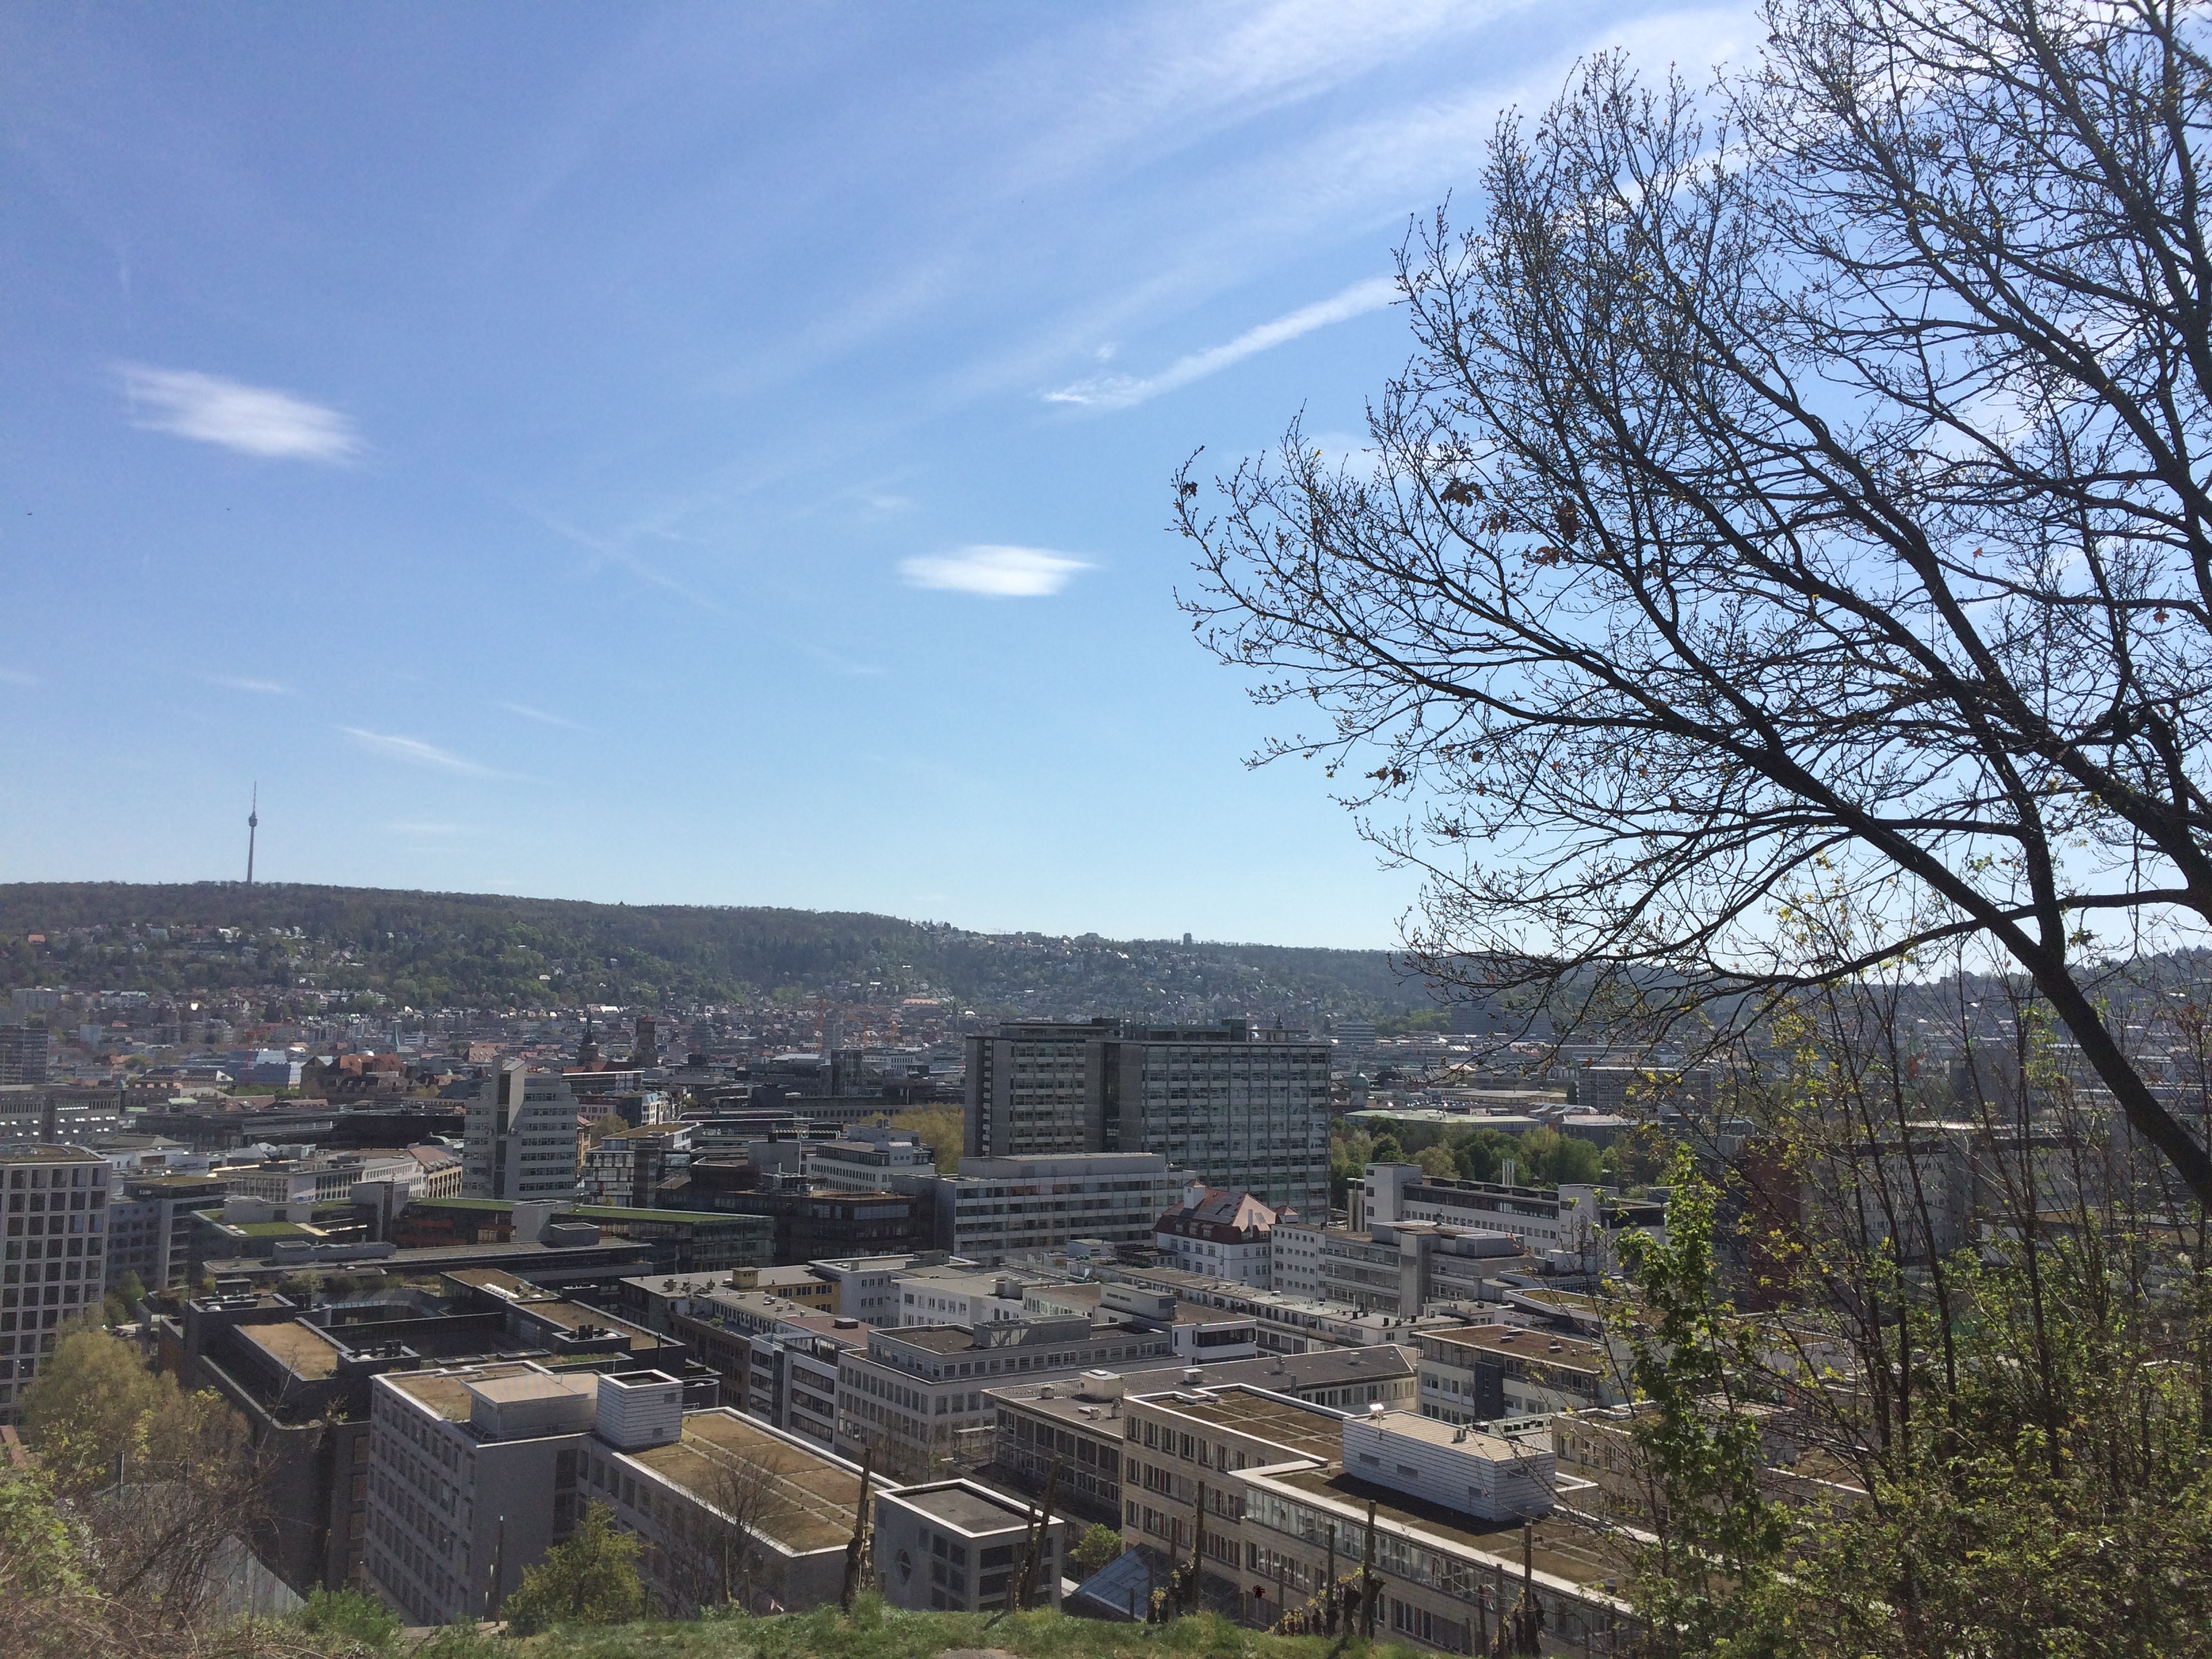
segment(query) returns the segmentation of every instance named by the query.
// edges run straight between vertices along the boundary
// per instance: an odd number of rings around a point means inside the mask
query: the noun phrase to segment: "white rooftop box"
[[[1480,1426],[1460,1426],[1403,1412],[1375,1411],[1366,1417],[1346,1417],[1342,1425],[1342,1463],[1347,1475],[1489,1522],[1534,1518],[1553,1509],[1554,1458],[1547,1444],[1529,1443],[1487,1432]]]
[[[601,1375],[598,1376],[597,1431],[599,1437],[622,1450],[636,1450],[676,1442],[682,1435],[683,1389],[678,1379],[656,1370]]]

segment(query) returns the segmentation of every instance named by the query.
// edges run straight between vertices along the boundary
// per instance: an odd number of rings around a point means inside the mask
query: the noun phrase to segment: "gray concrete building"
[[[955,1480],[915,1486],[883,1495],[875,1501],[875,1563],[878,1583],[889,1605],[908,1610],[985,1611],[1009,1607],[1018,1595],[1028,1550],[1036,1547],[1030,1606],[1055,1608],[1059,1604],[1061,1564],[1065,1558],[1064,1523],[1056,1516],[1043,1516],[1040,1526],[1030,1508],[969,1480]]]
[[[1174,1357],[1172,1330],[1132,1324],[1098,1324],[1080,1316],[1032,1318],[977,1327],[936,1326],[871,1330],[865,1350],[848,1350],[840,1358],[836,1451],[851,1460],[872,1452],[877,1469],[901,1480],[940,1478],[960,1468],[978,1467],[992,1455],[995,1408],[985,1390],[1004,1382],[1078,1373],[1085,1370],[1161,1364]]]
[[[80,1147],[14,1141],[0,1145],[0,1221],[4,1221],[4,1243],[0,1243],[0,1424],[14,1423],[21,1398],[55,1345],[57,1328],[99,1307],[105,1289],[110,1167],[105,1157]]]
[[[972,1035],[966,1039],[965,1154],[970,1157],[1008,1158],[1104,1150],[1096,1123],[1094,1078],[1102,1061],[1101,1044],[1118,1032],[1118,1023],[1101,1018],[1086,1022],[1024,1021],[1002,1023],[994,1035]]]
[[[1273,1208],[1323,1214],[1328,1203],[1328,1136],[1331,1045],[1300,1032],[1254,1029],[1243,1019],[1203,1027],[1159,1027],[1112,1022],[1006,1022],[993,1035],[969,1038],[964,1152],[970,1157],[1006,1158],[1082,1152],[1156,1153],[1211,1186],[1251,1190]]]
[[[1080,1520],[1119,1526],[1123,1522],[1121,1401],[1127,1396],[1182,1387],[1215,1389],[1241,1383],[1304,1401],[1359,1413],[1378,1405],[1393,1411],[1411,1409],[1415,1401],[1414,1351],[1390,1344],[1374,1347],[1116,1372],[1097,1370],[1075,1379],[1013,1384],[991,1392],[996,1406],[996,1434],[989,1477],[1018,1492],[1042,1494],[1055,1460],[1060,1465],[1060,1508]]]

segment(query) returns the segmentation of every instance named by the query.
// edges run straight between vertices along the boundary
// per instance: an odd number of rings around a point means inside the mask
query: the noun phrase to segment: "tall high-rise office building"
[[[1102,1020],[1088,1022],[1008,1022],[994,1035],[969,1037],[965,1151],[969,1157],[1019,1157],[1077,1152],[1136,1152],[1164,1154],[1171,1166],[1218,1187],[1249,1189],[1272,1206],[1325,1215],[1328,1198],[1330,1044],[1297,1032],[1254,1030],[1242,1018],[1206,1027],[1155,1027]]]
[[[51,1035],[45,1025],[26,1024],[0,1024],[0,1085],[44,1085],[49,1078]]]
[[[574,1199],[579,1185],[579,1127],[576,1100],[559,1073],[530,1073],[522,1061],[512,1059],[492,1069],[465,1112],[463,1190],[466,1196],[521,1201]]]
[[[1024,1157],[1107,1150],[1100,1144],[1094,1115],[1087,1110],[1104,1042],[1119,1031],[1118,1023],[1100,1018],[1088,1022],[1029,1021],[1001,1023],[996,1033],[967,1037],[964,1154],[970,1157]]]
[[[0,1145],[0,1218],[4,1218],[4,1243],[0,1243],[0,1424],[15,1422],[22,1395],[56,1345],[58,1331],[100,1305],[104,1293],[109,1165],[99,1154],[75,1146],[17,1142]]]
[[[1245,1020],[1231,1019],[1211,1027],[1149,1027],[1130,1023],[1105,1047],[1097,1087],[1100,1149],[1153,1152],[1215,1187],[1249,1189],[1271,1206],[1325,1215],[1328,1192],[1328,1114],[1332,1046],[1300,1032],[1251,1029]]]

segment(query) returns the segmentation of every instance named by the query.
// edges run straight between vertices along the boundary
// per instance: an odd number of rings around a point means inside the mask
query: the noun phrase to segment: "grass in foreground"
[[[831,1607],[805,1613],[555,1631],[507,1647],[517,1659],[933,1659],[949,1650],[1000,1649],[1025,1659],[1143,1659],[1148,1656],[1175,1656],[1182,1659],[1416,1659],[1413,1650],[1398,1645],[1322,1637],[1283,1638],[1247,1630],[1211,1614],[1182,1619],[1162,1626],[1107,1623],[1041,1611],[1013,1614],[896,1612],[868,1600],[848,1620]]]

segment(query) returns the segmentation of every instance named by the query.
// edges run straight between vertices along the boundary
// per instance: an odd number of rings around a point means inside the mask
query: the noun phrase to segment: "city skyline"
[[[273,805],[254,878],[624,901],[782,905],[948,918],[971,927],[1389,948],[1416,883],[1379,866],[1315,768],[1244,769],[1273,727],[1188,638],[1185,546],[1168,533],[1170,472],[1195,447],[1226,468],[1303,410],[1316,441],[1352,454],[1363,405],[1408,349],[1389,258],[1410,218],[1474,190],[1480,143],[1507,105],[1540,105],[1581,54],[1617,45],[1697,77],[1748,40],[1748,7],[1459,5],[793,14],[669,8],[635,14],[14,13],[0,26],[8,330],[0,547],[15,625],[0,647],[0,727],[16,783],[0,814],[9,879],[234,879],[238,797],[265,785]]]

